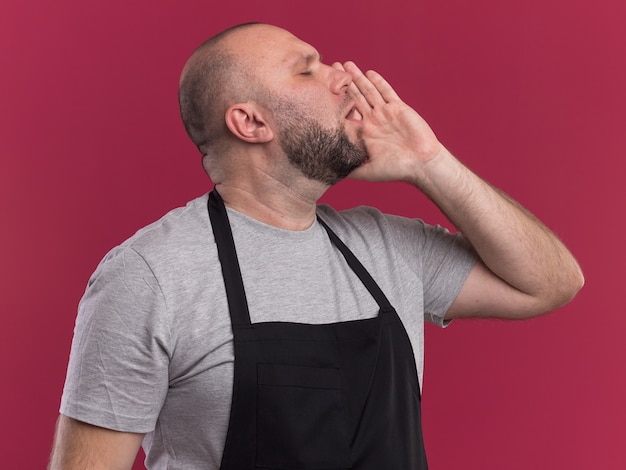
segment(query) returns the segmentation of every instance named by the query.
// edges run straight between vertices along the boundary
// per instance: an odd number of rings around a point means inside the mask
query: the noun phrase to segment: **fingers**
[[[353,62],[349,61],[343,64],[343,69],[352,76],[353,82],[361,95],[364,96],[371,107],[381,106],[387,103],[400,99],[389,83],[379,74],[373,70],[368,71],[364,74]]]
[[[362,116],[365,116],[371,113],[372,107],[355,83],[353,79],[348,86],[348,92],[350,96],[354,99],[357,110],[361,113]],[[331,65],[335,68],[342,71],[347,72],[343,64],[336,62]]]
[[[352,76],[352,82],[358,90],[358,94],[364,97],[370,107],[384,106],[385,102],[384,98],[375,86],[361,70],[352,62],[346,62],[344,65],[344,70]]]

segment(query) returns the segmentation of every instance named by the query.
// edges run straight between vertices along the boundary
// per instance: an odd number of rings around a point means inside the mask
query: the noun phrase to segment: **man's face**
[[[245,46],[241,55],[245,62],[249,64],[259,87],[268,93],[263,93],[262,104],[271,111],[275,124],[279,143],[291,162],[295,165],[308,177],[333,185],[368,158],[360,134],[362,127],[360,116],[354,109],[354,103],[347,93],[351,78],[347,73],[322,63],[318,52],[311,46],[282,29],[266,25],[258,25],[247,29],[239,40],[240,47]]]
[[[340,124],[333,128],[326,128],[319,122],[294,106],[290,103],[275,97],[272,109],[275,114],[279,131],[280,145],[290,162],[299,169],[307,177],[330,186],[347,177],[349,173],[358,167],[367,160],[368,156],[364,143],[360,137],[356,145],[351,141],[345,132],[344,125]]]

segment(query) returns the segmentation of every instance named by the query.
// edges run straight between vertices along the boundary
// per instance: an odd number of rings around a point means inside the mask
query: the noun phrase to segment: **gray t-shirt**
[[[123,431],[147,433],[144,440],[148,469],[219,469],[229,418],[232,391],[233,361],[232,333],[221,271],[204,195],[169,213],[108,253],[91,277],[79,307],[61,408],[64,415],[102,427]],[[279,321],[320,324],[375,317],[379,308],[317,222],[305,231],[288,231],[269,226],[229,209],[229,216],[245,286],[252,322]],[[445,312],[453,302],[477,257],[463,237],[417,220],[385,215],[367,206],[340,212],[322,204],[317,211],[360,260],[397,310],[412,343],[421,384],[423,365],[423,321],[427,320],[442,325]]]

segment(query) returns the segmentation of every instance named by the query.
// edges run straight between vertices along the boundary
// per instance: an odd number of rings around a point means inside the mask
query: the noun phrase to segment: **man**
[[[143,440],[148,469],[334,468],[427,468],[421,434],[419,401],[422,369],[423,319],[441,324],[452,319],[477,316],[519,319],[545,313],[569,301],[583,285],[582,273],[572,255],[548,229],[515,202],[474,175],[447,151],[420,116],[400,99],[379,73],[363,73],[352,63],[325,65],[314,48],[282,29],[262,24],[246,24],[227,30],[203,44],[184,66],[180,87],[181,112],[188,133],[203,155],[203,164],[216,190],[163,217],[108,254],[96,271],[81,302],[50,468],[129,469]],[[432,198],[463,235],[364,208],[340,213],[315,203],[329,187],[347,176],[372,181],[406,181]]]

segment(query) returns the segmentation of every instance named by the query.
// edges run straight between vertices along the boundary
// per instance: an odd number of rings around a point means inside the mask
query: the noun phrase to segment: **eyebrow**
[[[316,51],[313,53],[309,53],[304,55],[300,55],[292,61],[293,66],[297,66],[303,63],[308,67],[312,63],[316,61],[322,62],[322,56]]]
[[[304,57],[306,58],[304,58],[307,64],[307,65],[316,60],[317,60],[320,62],[322,62],[322,56],[316,51],[315,53],[309,54]]]

